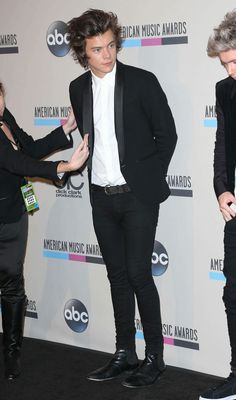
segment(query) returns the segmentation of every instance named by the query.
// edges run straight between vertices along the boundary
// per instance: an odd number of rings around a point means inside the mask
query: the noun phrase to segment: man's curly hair
[[[103,34],[109,30],[111,30],[114,36],[116,44],[117,50],[118,52],[121,48],[122,41],[121,36],[121,27],[118,23],[118,20],[116,14],[96,9],[89,9],[80,16],[72,19],[68,23],[68,30],[69,36],[70,46],[74,60],[87,70],[88,66],[88,59],[86,55],[86,39]]]

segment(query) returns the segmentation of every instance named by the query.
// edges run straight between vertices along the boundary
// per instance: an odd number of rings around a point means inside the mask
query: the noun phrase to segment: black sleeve
[[[19,143],[24,153],[34,158],[39,159],[43,158],[58,150],[70,148],[73,146],[73,140],[70,134],[68,140],[61,126],[57,128],[42,138],[35,140],[22,129],[18,125],[14,117],[7,108],[4,110],[3,119],[8,123],[12,133],[14,137]]]
[[[160,159],[162,163],[163,169],[164,174],[166,174],[170,162],[176,145],[177,140],[177,136],[176,131],[174,120],[165,94],[155,75],[151,73],[147,82],[145,107],[147,108],[147,113],[149,113],[150,119],[152,125],[153,135],[157,144],[157,147]]]
[[[40,177],[48,179],[54,180],[58,179],[57,172],[57,166],[60,161],[55,162],[51,161],[42,161],[36,160],[24,154],[20,151],[17,151],[10,147],[0,144],[0,168],[4,169],[14,174],[22,176],[36,177]]]
[[[222,109],[217,95],[216,97],[216,103],[217,123],[217,127],[215,144],[214,153],[214,161],[213,165],[214,169],[214,188],[217,199],[219,195],[229,190],[227,182],[226,156],[225,151],[225,134],[224,117]]]

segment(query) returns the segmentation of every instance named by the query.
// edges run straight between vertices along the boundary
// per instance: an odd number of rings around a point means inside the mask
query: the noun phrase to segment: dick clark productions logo
[[[67,25],[65,22],[61,21],[54,21],[49,27],[47,31],[46,38],[47,43],[48,47],[52,54],[58,57],[62,57],[66,55],[69,51],[70,50],[69,43],[69,35]]]
[[[86,308],[83,303],[76,299],[71,299],[65,304],[64,311],[64,317],[67,324],[70,328],[72,330],[78,333],[80,333],[86,330],[88,325],[89,319],[88,313]]]

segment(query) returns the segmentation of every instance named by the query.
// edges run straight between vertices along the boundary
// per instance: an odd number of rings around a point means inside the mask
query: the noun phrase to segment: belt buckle
[[[110,195],[112,194],[109,192],[110,185],[106,185],[104,188],[105,194],[109,196]]]

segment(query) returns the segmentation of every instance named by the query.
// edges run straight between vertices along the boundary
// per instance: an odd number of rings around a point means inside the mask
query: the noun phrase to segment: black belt
[[[106,195],[110,195],[126,193],[131,191],[131,190],[127,184],[112,186],[107,185],[105,186],[101,186],[93,184],[90,186],[92,187],[92,191],[101,191],[105,193]]]

